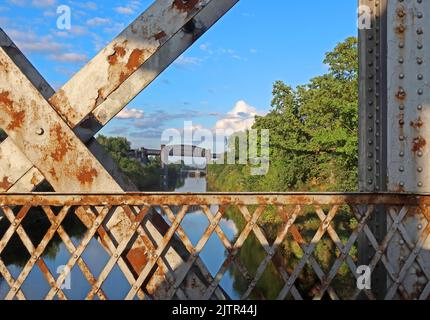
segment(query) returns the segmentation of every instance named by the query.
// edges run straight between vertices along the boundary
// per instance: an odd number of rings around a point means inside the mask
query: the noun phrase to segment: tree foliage
[[[139,161],[128,156],[128,155],[131,150],[131,144],[125,137],[107,137],[100,134],[97,138],[98,142],[109,152],[121,170],[131,179],[138,189],[140,191],[162,191],[162,173],[160,159],[150,159],[150,162],[146,165],[142,165]],[[181,167],[178,165],[169,165],[169,187],[175,188],[180,181],[180,171]]]
[[[357,39],[352,37],[336,46],[333,51],[327,53],[324,62],[328,67],[328,71],[324,74],[311,79],[309,83],[293,88],[280,80],[275,83],[273,89],[272,109],[266,116],[257,118],[253,129],[270,129],[270,168],[268,174],[263,177],[250,176],[248,167],[236,165],[219,168],[211,166],[211,186],[217,190],[222,186],[237,191],[349,191],[357,189],[358,135],[358,64]],[[229,180],[233,181],[231,185],[224,183]]]

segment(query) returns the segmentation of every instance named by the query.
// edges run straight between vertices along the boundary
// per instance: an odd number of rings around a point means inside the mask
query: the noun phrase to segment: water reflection
[[[3,252],[1,256],[12,276],[16,280],[30,256],[18,236],[14,235],[8,246]],[[200,256],[210,272],[215,276],[227,255],[227,251],[215,231],[206,244]],[[57,234],[49,244],[43,258],[52,275],[56,278],[61,272],[61,266],[65,265],[70,258],[70,253]],[[209,221],[204,213],[198,208],[188,214],[183,220],[182,227],[195,247],[209,225]],[[50,225],[41,209],[35,208],[22,223],[35,247],[39,244]],[[131,288],[119,267],[115,266],[101,288],[109,299],[123,299]],[[96,239],[92,239],[82,257],[96,279],[108,261],[110,257]],[[51,288],[36,265],[21,288],[27,299],[43,299]],[[233,264],[221,280],[221,285],[230,298],[239,299],[246,289],[248,285],[240,271]],[[247,269],[253,274],[264,257],[264,253],[262,248],[251,235],[240,252],[240,257]],[[90,288],[88,283],[78,265],[76,264],[71,273],[71,287],[62,289],[69,299],[84,299]],[[86,229],[74,215],[70,215],[64,222],[63,226],[70,237],[75,247],[79,245],[85,233]],[[238,228],[239,219],[230,216],[230,218],[222,219],[219,226],[233,245],[242,227]],[[183,185],[174,191],[179,192],[206,192],[207,188],[206,178],[186,178]],[[277,297],[270,295],[270,291],[277,290],[281,284],[274,276],[274,272],[269,269],[262,277],[264,291],[262,295],[272,298]],[[0,299],[4,298],[10,289],[4,279],[0,277]],[[4,219],[0,223],[0,239],[9,227],[9,223]],[[218,207],[213,205],[210,209],[213,215],[217,214]],[[250,297],[259,298],[258,294]]]

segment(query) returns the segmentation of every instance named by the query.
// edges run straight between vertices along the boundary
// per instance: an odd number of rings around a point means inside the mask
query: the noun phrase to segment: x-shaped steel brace
[[[177,58],[230,9],[236,4],[239,0],[158,0],[107,46],[56,93],[8,37],[0,28],[0,126],[9,136],[0,146],[0,192],[30,192],[46,179],[58,193],[114,193],[135,190],[131,182],[123,177],[113,161],[93,137],[105,125]],[[115,238],[120,242],[122,232],[117,228],[126,228],[121,211],[108,220]],[[163,234],[153,235],[162,240]]]
[[[0,53],[1,62],[0,67],[0,126],[7,132],[9,137],[0,147],[0,191],[19,192],[30,191],[46,177],[57,192],[117,192],[131,188],[126,181],[113,179],[108,172],[117,172],[112,161],[103,166],[106,154],[96,157],[103,149],[91,138],[139,93],[234,5],[239,0],[158,0],[115,39],[55,94],[49,86],[7,37],[3,33],[2,49]],[[87,144],[88,150],[83,144]]]

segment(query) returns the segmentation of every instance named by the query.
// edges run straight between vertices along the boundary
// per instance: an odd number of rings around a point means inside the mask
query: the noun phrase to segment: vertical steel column
[[[430,139],[430,81],[426,78],[430,77],[430,1],[418,0],[360,0],[360,5],[370,7],[372,25],[370,29],[360,31],[360,171],[360,190],[367,192],[383,191],[396,192],[430,192],[430,151],[427,144]],[[410,210],[402,225],[410,237],[408,244],[397,229],[387,249],[386,255],[391,274],[388,278],[386,271],[376,271],[374,288],[378,293],[378,297],[418,299],[424,289],[422,285],[425,275],[430,275],[430,263],[429,242],[415,246],[428,223],[422,212]],[[380,207],[370,226],[379,242],[392,224],[391,216]],[[360,262],[366,265],[373,252],[365,238],[360,241]],[[402,282],[396,283],[391,279],[396,278],[403,273]],[[385,290],[382,284],[385,280]],[[420,259],[419,265],[416,256]]]
[[[389,123],[388,136],[389,141],[388,158],[388,176],[390,177],[388,187],[389,191],[410,192],[430,192],[430,177],[429,150],[426,143],[430,138],[429,116],[430,92],[429,86],[430,66],[427,61],[430,56],[430,16],[430,2],[417,0],[398,0],[389,2],[388,11],[389,16],[388,49],[390,53],[388,60],[388,67],[390,71],[388,75],[388,119]]]
[[[369,28],[359,28],[359,35],[359,117],[360,121],[359,140],[359,188],[361,192],[372,192],[387,191],[387,85],[387,47],[386,43],[387,35],[387,0],[359,0],[359,18],[370,19]],[[369,223],[369,227],[380,244],[386,235],[386,214],[383,207],[377,207],[374,215]],[[386,282],[387,278],[385,269],[380,263],[372,273],[372,290],[378,298],[384,298],[387,286]],[[369,265],[375,252],[364,234],[359,240],[359,259],[361,265]]]
[[[430,90],[429,86],[430,72],[430,1],[424,0],[395,0],[388,3],[388,75],[387,79],[388,85],[388,191],[403,192],[430,192],[430,154],[428,146],[430,139]],[[423,289],[422,278],[430,272],[430,253],[424,249],[429,247],[430,243],[426,243],[421,247],[415,247],[412,251],[397,232],[387,251],[388,261],[396,274],[400,274],[405,263],[410,264],[407,273],[398,290],[389,290],[390,298],[406,298],[410,299],[419,298]],[[417,242],[425,226],[428,222],[420,211],[408,213],[403,224],[413,243]],[[410,260],[411,255],[418,253],[423,263],[419,265],[416,259]],[[389,287],[396,287],[395,283],[389,281]]]

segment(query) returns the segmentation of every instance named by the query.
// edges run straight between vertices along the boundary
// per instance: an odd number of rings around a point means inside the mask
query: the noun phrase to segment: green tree
[[[358,64],[357,39],[352,37],[336,46],[333,51],[327,53],[324,62],[328,67],[328,72],[312,79],[307,84],[299,86],[295,89],[281,81],[275,83],[273,89],[272,109],[266,116],[257,118],[253,129],[270,129],[270,168],[268,174],[263,177],[251,177],[249,168],[237,165],[220,168],[211,167],[212,172],[210,181],[212,189],[223,191],[230,191],[218,187],[224,186],[229,190],[229,185],[216,183],[227,180],[234,182],[239,178],[240,184],[234,184],[235,191],[349,191],[356,190],[357,182],[358,140]],[[239,185],[242,189],[238,190]]]
[[[161,167],[160,159],[151,159],[147,165],[143,166],[139,161],[128,156],[128,155],[131,150],[131,144],[125,137],[107,137],[100,134],[97,138],[98,142],[109,152],[120,168],[133,182],[135,184],[139,191],[162,191],[161,178],[162,174]],[[169,165],[169,187],[174,189],[180,182],[180,173],[181,167],[177,165]]]

